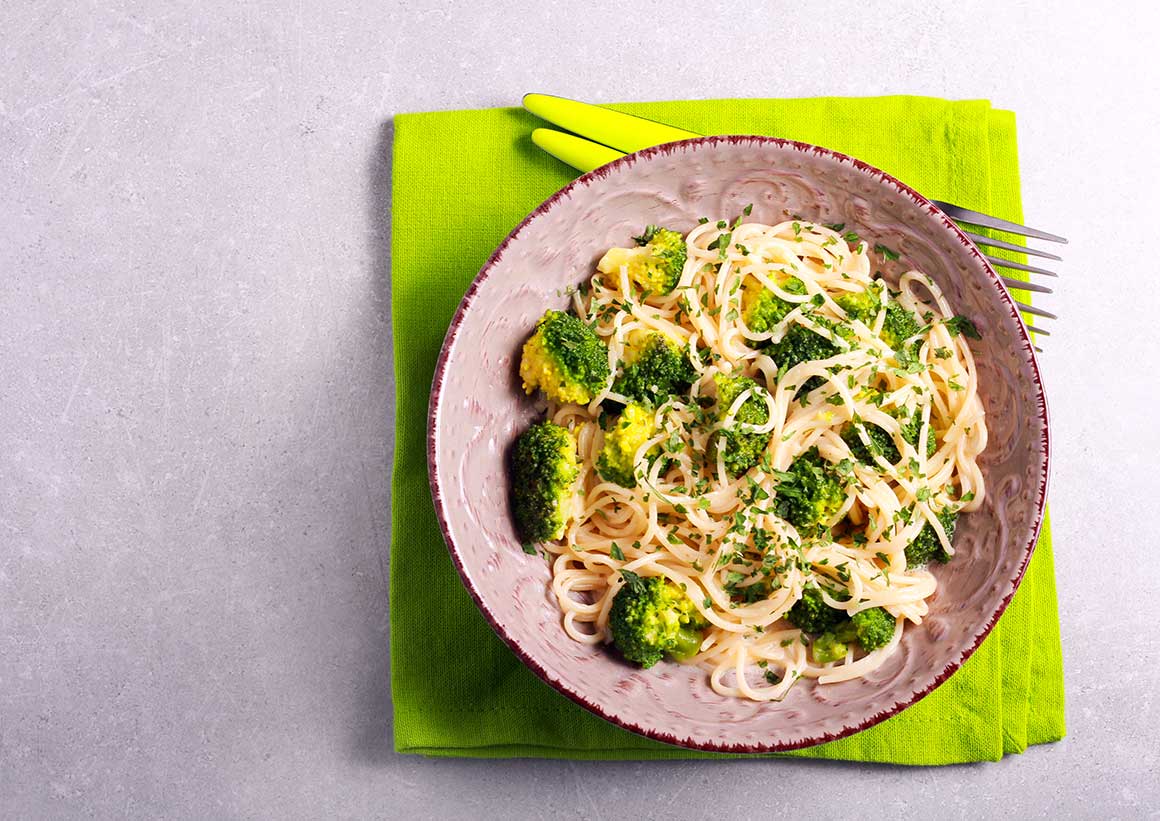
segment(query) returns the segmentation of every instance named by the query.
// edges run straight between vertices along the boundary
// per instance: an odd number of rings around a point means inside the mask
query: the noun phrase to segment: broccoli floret
[[[905,341],[919,332],[923,327],[919,322],[916,316],[896,302],[892,300],[887,303],[886,314],[881,331],[880,336],[893,350],[898,351]]]
[[[724,447],[724,461],[727,471],[732,475],[737,476],[745,473],[759,462],[773,433],[757,433],[728,429],[717,432],[717,447]],[[717,407],[718,419],[724,419],[740,393],[759,387],[753,379],[746,377],[731,377],[718,374],[715,378],[718,392]],[[734,421],[754,425],[765,425],[769,420],[769,406],[763,398],[754,391],[743,403],[734,417]]]
[[[819,634],[828,631],[846,618],[845,612],[831,607],[824,602],[820,589],[814,586],[804,588],[802,596],[791,608],[786,615],[787,620],[792,624],[805,632]]]
[[[636,404],[630,404],[624,410],[610,430],[605,433],[604,444],[597,465],[597,469],[603,478],[625,487],[632,487],[636,485],[636,479],[634,473],[634,456],[637,451],[655,432],[655,419],[653,411],[646,407]]]
[[[512,492],[515,520],[522,539],[529,542],[541,542],[561,538],[570,517],[570,509],[574,486],[579,470],[576,440],[568,430],[556,424],[546,421],[532,426],[517,439],[512,454]]]
[[[609,616],[609,625],[614,643],[626,659],[645,668],[653,666],[666,654],[679,660],[696,655],[703,637],[702,632],[707,625],[691,601],[677,585],[660,576],[643,577],[628,571],[621,571],[625,583],[614,597]]]
[[[908,568],[914,568],[925,564],[932,560],[942,563],[948,562],[951,557],[945,550],[934,529],[928,521],[923,527],[917,536],[905,549],[905,553]],[[942,525],[949,540],[953,539],[954,532],[958,515],[956,511],[945,510],[937,514],[937,518]]]
[[[887,300],[885,307],[886,313],[880,335],[892,349],[897,350],[904,341],[918,333],[923,327],[915,315],[893,300]],[[868,325],[872,324],[882,309],[882,286],[877,282],[873,282],[862,292],[844,294],[836,299],[837,304],[853,319],[859,320]]]
[[[839,353],[840,349],[832,342],[804,326],[794,324],[781,340],[772,345],[771,354],[781,371],[786,371],[804,362],[829,358]]]
[[[863,443],[858,434],[857,427],[852,423],[848,423],[842,428],[841,437],[847,445],[855,459],[864,464],[875,465],[874,455],[881,455],[892,465],[897,464],[901,457],[892,436],[879,426],[871,424],[865,424],[865,430],[870,443],[869,447]]]
[[[826,522],[833,518],[845,502],[846,495],[840,475],[828,461],[821,457],[817,447],[813,447],[796,458],[787,471],[777,471],[776,511],[778,515],[795,526],[802,535],[807,535],[805,531],[814,527],[824,528]]]
[[[672,341],[662,334],[636,331],[630,334],[625,350],[625,369],[613,386],[614,391],[636,401],[658,405],[671,396],[688,390],[695,376],[694,370],[682,350]]]
[[[752,277],[747,277],[742,290],[742,315],[746,326],[755,333],[767,333],[775,327],[793,310],[798,306],[779,297],[772,291],[763,287],[759,281]],[[799,279],[791,276],[779,284],[784,291],[795,294],[806,294],[804,283]]]
[[[848,653],[848,644],[839,640],[833,632],[826,632],[817,637],[811,644],[811,651],[814,662],[818,664],[823,664],[843,660]]]
[[[583,404],[589,402],[594,394],[604,388],[610,374],[607,348],[591,328],[575,316],[564,312],[548,310],[538,322],[535,331],[524,345],[520,367],[520,372],[526,392],[530,394],[538,387],[550,398],[561,403],[571,402]]]
[[[879,426],[865,423],[866,432],[870,442],[869,448],[862,442],[853,423],[849,423],[842,428],[841,437],[848,446],[855,459],[867,465],[876,464],[871,455],[882,455],[890,464],[895,465],[900,461],[901,455],[892,436]],[[922,418],[920,412],[916,411],[901,426],[901,435],[906,442],[917,448],[922,426]],[[932,430],[927,436],[927,458],[932,457],[937,447],[936,438]],[[900,410],[894,415],[905,415],[905,410]]]
[[[668,294],[677,285],[687,258],[687,247],[681,233],[649,224],[642,236],[634,238],[637,244],[636,248],[612,248],[602,257],[597,266],[600,273],[618,275],[622,266],[627,266],[628,277],[643,289],[658,294]]]
[[[835,300],[851,319],[856,319],[869,326],[876,318],[882,307],[882,290],[880,285],[875,282],[869,285],[866,290],[856,293],[852,292],[844,294]]]
[[[708,623],[699,621],[700,628],[695,628],[689,625],[682,625],[678,631],[675,643],[672,648],[668,651],[668,655],[680,662],[691,658],[697,654],[704,639],[704,630]]]
[[[895,631],[896,619],[881,607],[875,607],[855,613],[849,621],[854,634],[863,650],[869,652],[886,645],[893,637]]]
[[[840,353],[841,349],[832,342],[814,331],[795,323],[789,329],[781,340],[773,344],[770,348],[771,355],[779,367],[779,373],[783,374],[790,369],[803,362],[827,359]],[[852,335],[848,326],[837,324],[820,317],[814,317],[814,321],[831,330],[838,336],[846,338]],[[795,395],[799,396],[810,392],[825,382],[821,377],[816,376],[809,379],[799,387]]]
[[[839,620],[829,629],[817,637],[812,644],[812,652],[815,663],[826,663],[839,660],[845,657],[850,643],[856,641],[864,652],[870,652],[886,645],[893,637],[896,623],[894,617],[881,607],[876,607],[856,613],[853,617],[847,618],[842,614]]]

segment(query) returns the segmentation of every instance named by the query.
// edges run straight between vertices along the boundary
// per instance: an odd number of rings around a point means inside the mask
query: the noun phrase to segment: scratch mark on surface
[[[601,821],[603,817],[600,812],[599,808],[585,786],[586,779],[584,775],[578,773],[575,762],[568,761],[569,770],[575,779],[579,791],[583,796],[592,810],[593,817]]]
[[[18,121],[23,121],[31,114],[67,98],[80,91],[91,91],[113,83],[124,77],[156,65],[193,48],[192,45],[181,50],[169,53],[145,62],[132,65],[112,74],[83,85],[73,88],[73,84],[86,72],[83,71],[71,80],[66,90],[48,99],[35,104],[26,109],[14,119]]]
[[[14,32],[9,32],[9,42],[15,43],[24,41],[27,36],[36,28],[47,29],[66,8],[67,4],[58,4],[57,8],[46,18],[42,20],[37,19],[35,15],[31,15],[31,19],[21,30]],[[51,4],[45,3],[42,9]]]
[[[168,305],[165,310],[161,331],[160,350],[160,379],[163,391],[163,404],[162,433],[167,436],[169,430],[170,408],[170,361],[172,357],[172,350],[171,341],[173,336],[172,319],[172,310]]]
[[[114,12],[115,16],[120,20],[135,29],[147,35],[168,48],[176,48],[175,44],[158,33],[153,27],[138,21],[126,14],[118,12]]]
[[[55,180],[60,173],[64,165],[74,148],[81,134],[84,130],[96,109],[96,105],[92,105],[88,109],[63,150],[59,161],[55,169],[49,179],[50,182]]]
[[[79,88],[72,88],[70,81],[70,86],[63,92],[39,103],[33,105],[26,109],[20,114],[11,118],[17,122],[22,121],[31,114],[43,108],[50,106],[55,103],[68,97],[80,90]]]
[[[169,59],[174,54],[166,54],[143,63],[135,64],[105,77],[94,81],[86,87],[91,90],[111,84],[128,75],[144,70]]]
[[[295,13],[296,31],[296,70],[299,81],[303,80],[303,24],[302,20],[303,6],[302,0],[298,0]]]
[[[213,466],[212,460],[207,466],[197,494],[190,509],[196,514],[199,510],[207,488],[208,482]]]
[[[83,359],[60,417],[61,423],[67,423],[71,408],[90,359],[91,352],[87,351]]]
[[[668,802],[669,806],[676,806],[678,797],[684,792],[689,785],[690,782],[688,778],[680,779],[680,785],[674,792],[669,795]]]
[[[389,570],[385,561],[383,551],[377,548],[381,545],[385,545],[386,541],[379,525],[375,511],[374,496],[371,490],[365,460],[361,459],[359,461],[362,476],[365,498],[375,543],[382,583],[389,589]]]

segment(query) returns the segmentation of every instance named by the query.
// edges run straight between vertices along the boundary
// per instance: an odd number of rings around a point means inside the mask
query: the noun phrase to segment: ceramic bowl
[[[916,702],[950,676],[985,639],[1015,592],[1029,561],[1042,519],[1048,475],[1048,416],[1033,347],[1007,290],[975,247],[946,216],[922,196],[878,169],[817,146],[761,137],[720,137],[671,143],[626,156],[577,179],[537,208],[503,241],[478,274],[454,316],[438,360],[429,416],[429,469],[433,498],[442,532],[466,588],[499,636],[541,679],[601,717],[645,736],[685,747],[728,752],[769,752],[812,745],[863,730]],[[898,651],[882,667],[862,679],[822,686],[803,679],[781,703],[756,703],[713,693],[705,669],[666,662],[646,671],[627,665],[607,648],[578,644],[564,634],[545,559],[523,552],[510,513],[506,454],[517,435],[542,413],[543,406],[522,392],[517,369],[520,347],[545,309],[566,307],[565,289],[586,280],[605,249],[624,244],[650,222],[688,232],[700,217],[731,218],[752,203],[751,220],[771,224],[793,217],[824,223],[843,223],[863,237],[901,252],[901,259],[882,268],[889,279],[913,267],[932,275],[956,311],[973,319],[983,338],[972,342],[991,439],[981,461],[989,489],[982,509],[960,519],[953,562],[933,569],[940,583],[923,626],[907,628]]]

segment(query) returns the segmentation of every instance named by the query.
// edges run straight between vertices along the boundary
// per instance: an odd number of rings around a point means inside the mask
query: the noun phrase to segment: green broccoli
[[[772,345],[771,354],[782,373],[804,362],[831,358],[841,351],[834,343],[802,325],[794,324],[782,339]]]
[[[570,505],[579,468],[576,440],[570,431],[551,422],[545,421],[532,426],[517,439],[512,454],[512,494],[515,519],[521,538],[529,542],[541,542],[561,538],[570,517]]]
[[[854,636],[864,651],[869,652],[886,645],[894,635],[896,623],[896,619],[881,607],[874,607],[854,614],[850,619],[850,623]],[[848,635],[840,631],[839,636]]]
[[[814,663],[823,664],[843,660],[848,653],[848,644],[839,640],[833,632],[826,632],[814,639],[811,645],[811,652]]]
[[[863,443],[858,434],[857,427],[854,423],[848,423],[842,427],[841,438],[846,443],[855,459],[864,464],[869,465],[876,464],[874,456],[881,455],[892,465],[897,464],[901,457],[892,436],[879,426],[871,424],[865,424],[865,431],[870,442],[869,446]]]
[[[614,382],[613,391],[636,401],[658,405],[674,394],[687,392],[695,377],[695,373],[687,358],[678,345],[660,333],[635,331],[629,335],[625,350],[625,365],[622,375]]]
[[[773,433],[756,433],[730,429],[723,429],[717,433],[716,447],[724,447],[724,459],[725,467],[731,475],[738,476],[745,473],[759,462]],[[717,407],[718,419],[724,419],[735,401],[741,393],[759,387],[753,379],[746,377],[732,377],[719,374],[715,378],[718,392]],[[764,398],[753,391],[740,408],[734,417],[735,422],[754,425],[765,425],[769,420],[769,407]]]
[[[921,411],[916,410],[901,426],[901,434],[904,440],[917,450],[923,424]],[[929,429],[927,436],[926,455],[928,459],[933,456],[937,448],[936,436],[933,429]]]
[[[766,288],[754,277],[747,277],[742,289],[742,315],[746,326],[755,333],[767,333],[775,327],[793,310],[798,306],[779,297],[773,291]],[[806,291],[804,283],[796,277],[791,276],[779,284],[782,289],[788,293],[805,295]],[[762,341],[759,345],[768,344]]]
[[[880,334],[883,339],[892,349],[897,350],[905,340],[919,333],[923,327],[916,317],[891,298],[885,305],[886,314]],[[852,319],[856,319],[868,325],[873,323],[882,309],[882,284],[874,282],[865,290],[858,293],[847,293],[837,298],[836,302]]]
[[[610,374],[607,348],[591,328],[575,316],[564,312],[548,310],[538,322],[535,331],[524,345],[520,367],[520,372],[526,392],[530,394],[538,387],[550,398],[558,402],[588,403],[595,393],[603,389]]]
[[[886,314],[881,331],[880,336],[893,350],[898,351],[906,340],[920,332],[923,327],[914,314],[904,308],[894,300],[890,300],[886,307]],[[914,347],[916,351],[920,343],[916,340]]]
[[[928,521],[923,527],[917,536],[905,549],[905,553],[908,568],[914,568],[925,564],[932,560],[942,563],[948,562],[951,557],[944,549],[936,531]],[[958,513],[948,509],[936,514],[949,540],[953,539]]]
[[[866,434],[870,440],[870,447],[866,446],[858,435],[855,424],[848,423],[842,428],[841,437],[850,449],[855,459],[867,465],[876,464],[871,455],[881,455],[892,465],[897,465],[902,457],[892,436],[879,426],[865,423]],[[919,410],[907,417],[905,409],[898,409],[893,415],[907,419],[900,427],[900,434],[906,442],[917,448],[922,427],[922,417]],[[937,448],[936,438],[932,429],[927,435],[927,458],[932,457]]]
[[[635,573],[621,570],[625,583],[614,597],[609,614],[609,625],[614,643],[626,659],[645,668],[653,666],[666,655],[679,660],[686,659],[698,653],[704,629],[708,626],[685,593],[674,583],[660,576],[642,577]]]
[[[776,471],[778,482],[775,501],[777,515],[794,525],[803,536],[812,535],[806,531],[815,528],[824,529],[827,522],[834,517],[845,502],[846,495],[840,475],[831,464],[819,455],[818,447],[813,447],[796,458],[787,471]]]
[[[637,451],[655,432],[655,417],[652,409],[636,404],[630,404],[624,410],[610,430],[605,433],[603,447],[597,463],[597,470],[604,479],[614,482],[624,487],[633,487],[637,484],[634,472],[634,457]]]
[[[848,645],[856,640],[863,651],[870,652],[886,645],[892,639],[895,629],[895,618],[880,606],[859,612],[847,619],[844,615],[830,628],[814,639],[810,649],[815,663],[827,663],[840,660],[847,654]]]
[[[649,224],[642,236],[634,238],[637,248],[611,248],[599,261],[597,267],[600,272],[609,275],[619,275],[622,266],[627,266],[628,277],[643,289],[656,294],[668,294],[677,285],[687,258],[687,246],[681,233]]]
[[[790,369],[803,362],[826,359],[841,353],[841,349],[830,340],[803,326],[794,323],[781,339],[770,347],[770,352],[782,375]],[[852,334],[848,326],[838,324],[824,318],[815,316],[813,321],[831,330],[840,337],[849,338]],[[798,389],[795,395],[799,396],[807,394],[823,384],[824,380],[817,375],[805,381]]]
[[[785,618],[796,627],[805,632],[819,634],[827,631],[834,627],[846,618],[845,612],[831,607],[824,602],[820,589],[815,586],[804,587],[802,597],[791,607]]]
[[[873,323],[882,308],[882,286],[876,282],[872,282],[863,292],[847,292],[835,300],[851,319],[856,319],[869,326]]]

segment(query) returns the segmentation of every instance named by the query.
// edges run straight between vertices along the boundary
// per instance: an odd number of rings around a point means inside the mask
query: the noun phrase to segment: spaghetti
[[[625,264],[608,264],[572,295],[573,310],[607,345],[610,377],[587,404],[549,402],[548,419],[575,434],[580,468],[564,538],[544,544],[552,566],[552,586],[568,637],[591,645],[610,641],[609,611],[626,578],[663,576],[684,590],[707,627],[691,663],[705,667],[716,693],[761,701],[780,700],[799,677],[825,684],[860,677],[880,666],[896,650],[906,624],[921,625],[937,578],[907,552],[924,535],[944,559],[954,554],[947,514],[978,509],[986,491],[977,459],[988,440],[974,362],[965,337],[974,327],[954,314],[935,282],[918,270],[902,274],[894,290],[872,272],[874,258],[898,256],[836,227],[793,221],[775,224],[704,222],[685,237],[687,257],[675,287],[666,294],[641,291]],[[688,390],[649,407],[655,431],[632,456],[635,487],[603,479],[597,467],[607,434],[608,409],[632,404],[614,389],[633,337],[659,333],[688,356],[692,381]],[[852,642],[842,658],[819,663],[812,637],[786,619],[792,607],[812,588],[826,606],[848,616],[880,607],[894,620],[893,636],[868,653]],[[841,482],[842,493],[820,527],[798,529],[778,503],[795,461],[807,454],[818,456]],[[827,340],[830,355],[789,364],[777,361],[779,346],[798,325]],[[727,466],[731,431],[769,438],[754,466],[736,476]],[[775,296],[784,313],[759,331],[747,324],[749,297],[762,291]],[[705,411],[717,402],[722,377],[754,380],[715,414]],[[891,312],[903,308],[917,330],[902,340],[888,331]],[[754,398],[766,407],[765,422],[739,421],[740,410]],[[850,310],[851,299],[870,310]]]

